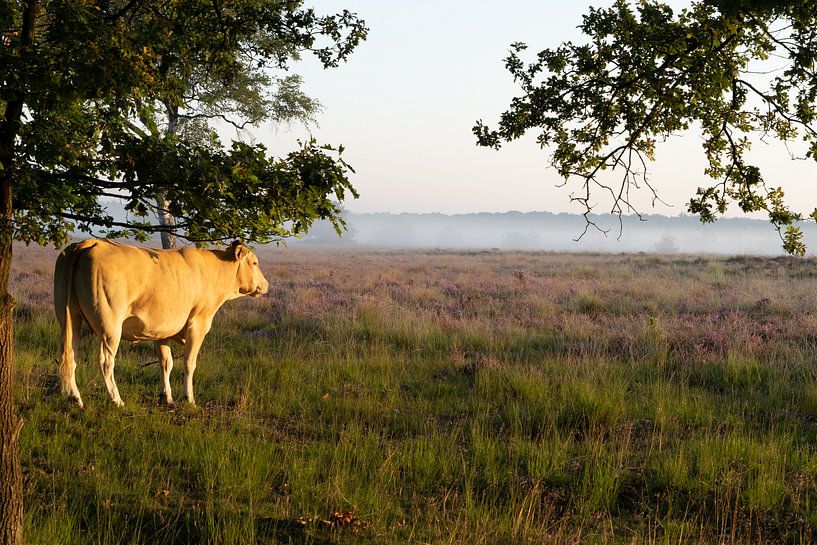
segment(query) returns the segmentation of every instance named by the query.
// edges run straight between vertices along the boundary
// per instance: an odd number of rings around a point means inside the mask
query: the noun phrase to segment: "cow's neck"
[[[210,272],[211,276],[210,280],[211,292],[218,301],[218,308],[225,302],[243,296],[239,291],[238,275],[238,263],[234,260],[229,258],[226,251],[222,250],[205,250],[212,254],[217,265]]]

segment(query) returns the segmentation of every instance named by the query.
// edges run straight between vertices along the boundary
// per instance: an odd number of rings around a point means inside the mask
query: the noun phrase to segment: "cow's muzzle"
[[[268,287],[266,286],[258,286],[255,291],[249,294],[252,297],[259,297],[267,293],[268,291]]]

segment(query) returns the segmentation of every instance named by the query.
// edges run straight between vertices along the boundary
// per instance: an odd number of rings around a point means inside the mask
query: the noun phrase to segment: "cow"
[[[257,258],[249,248],[237,240],[224,250],[209,250],[188,248],[177,250],[161,250],[130,246],[105,239],[90,239],[69,245],[57,258],[54,277],[54,301],[56,314],[62,333],[60,372],[63,393],[74,399],[82,409],[83,404],[75,379],[75,354],[78,349],[80,326],[84,320],[100,340],[99,364],[109,396],[118,407],[123,405],[114,377],[114,362],[120,341],[153,341],[162,366],[164,398],[171,405],[173,400],[169,378],[173,363],[169,341],[179,342],[184,347],[185,393],[188,402],[194,405],[193,379],[198,353],[216,312],[226,301],[245,295],[257,297],[267,293],[269,286],[259,267]]]

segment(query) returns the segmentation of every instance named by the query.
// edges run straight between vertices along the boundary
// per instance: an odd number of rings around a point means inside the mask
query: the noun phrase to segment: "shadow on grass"
[[[30,521],[36,530],[34,537],[58,545],[64,543],[84,543],[98,545],[119,543],[166,545],[210,544],[231,542],[246,543],[278,543],[326,545],[337,542],[340,535],[350,535],[344,530],[331,531],[304,525],[293,519],[269,517],[258,517],[248,520],[239,515],[222,517],[218,514],[204,512],[196,504],[180,505],[176,508],[145,509],[123,504],[108,504],[101,502],[89,491],[79,491],[67,507],[71,512],[51,512],[48,507],[40,505]]]

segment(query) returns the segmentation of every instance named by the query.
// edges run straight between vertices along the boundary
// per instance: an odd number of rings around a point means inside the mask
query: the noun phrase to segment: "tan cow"
[[[169,377],[173,362],[169,343],[172,339],[184,345],[185,376],[185,392],[188,403],[194,404],[193,376],[200,347],[211,326],[214,315],[224,302],[244,295],[259,296],[268,292],[268,283],[259,268],[256,256],[244,245],[237,241],[225,250],[182,249],[178,250],[157,250],[123,245],[107,239],[93,239],[69,245],[57,259],[54,280],[54,301],[56,313],[62,332],[62,352],[60,370],[63,392],[83,405],[76,383],[74,354],[77,350],[81,323],[85,321],[100,339],[99,362],[108,393],[115,404],[123,405],[114,378],[114,362],[120,340],[137,341],[153,340],[162,364],[164,385],[163,390],[167,403],[173,402]]]

